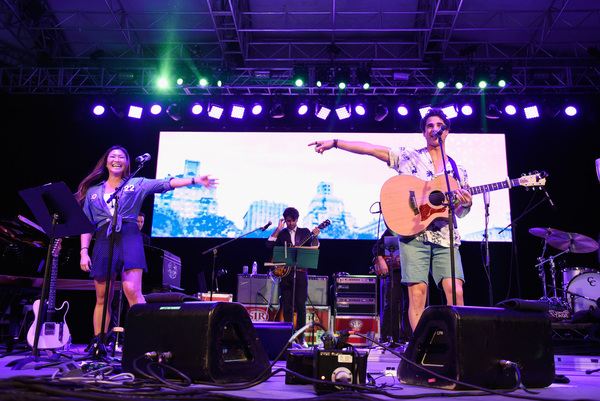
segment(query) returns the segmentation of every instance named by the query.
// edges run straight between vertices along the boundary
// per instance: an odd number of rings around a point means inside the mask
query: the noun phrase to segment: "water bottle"
[[[255,260],[252,265],[252,273],[250,274],[255,275],[257,274],[257,263]]]
[[[247,275],[249,271],[248,266],[246,265],[242,267],[244,268],[243,269],[242,274],[243,274]]]

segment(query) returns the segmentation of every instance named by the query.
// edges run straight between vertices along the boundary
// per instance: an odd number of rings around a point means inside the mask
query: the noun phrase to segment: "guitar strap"
[[[461,180],[459,171],[457,167],[457,165],[453,158],[452,158],[448,156],[448,158],[451,164],[454,174],[455,177],[458,183],[461,187],[462,188]]]

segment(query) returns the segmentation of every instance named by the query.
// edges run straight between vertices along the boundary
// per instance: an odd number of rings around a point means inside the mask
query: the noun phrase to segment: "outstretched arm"
[[[335,139],[333,140],[316,141],[309,144],[308,146],[315,146],[315,151],[322,154],[327,150],[334,148],[336,148],[353,153],[372,156],[389,164],[389,148],[384,146],[372,144],[371,143],[356,141],[348,141]]]
[[[169,181],[171,188],[177,188],[195,184],[199,184],[204,186],[209,189],[215,188],[218,183],[218,179],[210,178],[210,175],[206,175],[202,176],[198,176],[191,178],[174,178]]]

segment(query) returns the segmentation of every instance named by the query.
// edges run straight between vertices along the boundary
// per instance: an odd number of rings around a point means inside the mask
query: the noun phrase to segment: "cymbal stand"
[[[543,290],[543,297],[539,300],[547,302],[560,302],[560,299],[558,297],[556,288],[556,268],[554,260],[559,256],[570,251],[570,248],[556,255],[551,256],[546,259],[542,257],[538,258],[539,263],[536,266],[539,272],[539,276],[542,280]],[[546,277],[544,269],[544,265],[546,262],[550,262],[550,270],[552,281],[552,285],[549,287],[553,288],[553,296],[549,299],[547,292],[547,288]],[[545,244],[544,249],[545,251]]]

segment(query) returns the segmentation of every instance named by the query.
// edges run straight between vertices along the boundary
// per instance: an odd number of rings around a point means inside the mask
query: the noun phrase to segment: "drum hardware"
[[[551,256],[546,259],[542,257],[538,258],[539,263],[536,266],[539,272],[539,276],[542,280],[543,290],[543,296],[540,300],[548,302],[555,302],[559,300],[557,292],[556,281],[556,268],[555,259],[565,253],[569,253],[569,250],[566,250],[554,256]],[[544,269],[544,264],[548,262],[550,263],[550,272],[552,281],[552,285],[548,285],[546,282],[546,277]],[[549,299],[547,292],[547,287],[553,288],[553,296]]]
[[[557,287],[553,287],[551,286],[550,287],[556,289],[554,290],[559,290],[564,292],[566,298],[566,294],[568,294],[574,297],[576,297],[584,299],[591,301],[595,303],[597,307],[600,307],[600,297],[595,299],[587,296],[583,295]]]

